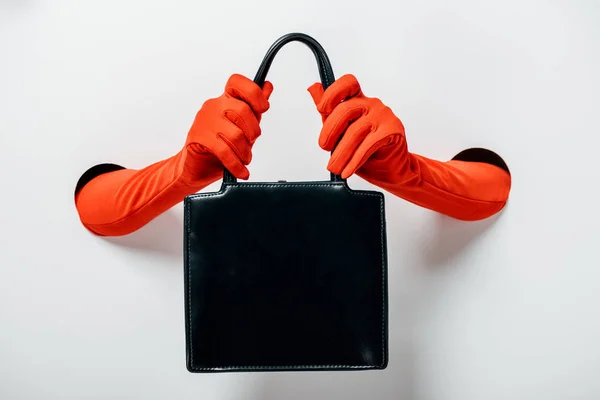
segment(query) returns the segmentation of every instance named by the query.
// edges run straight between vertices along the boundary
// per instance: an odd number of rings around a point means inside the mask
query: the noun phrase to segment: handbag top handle
[[[254,82],[261,87],[264,85],[267,74],[276,55],[287,43],[294,41],[298,41],[309,47],[313,53],[317,61],[320,79],[324,89],[326,89],[335,82],[335,79],[332,67],[328,57],[322,46],[313,38],[308,35],[301,33],[289,33],[279,38],[268,50],[254,78]],[[223,182],[228,183],[233,183],[238,181],[226,168],[224,171]],[[344,181],[340,175],[330,173],[330,181]]]

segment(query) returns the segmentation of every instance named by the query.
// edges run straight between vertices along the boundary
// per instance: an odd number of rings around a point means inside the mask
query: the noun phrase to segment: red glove
[[[421,206],[461,220],[477,220],[486,218],[500,211],[507,201],[511,185],[511,178],[507,167],[498,155],[486,149],[470,149],[461,153],[452,160],[444,162],[434,160],[408,152],[403,123],[378,99],[365,96],[356,78],[347,74],[335,82],[325,91],[319,82],[308,89],[323,119],[323,126],[318,143],[324,150],[333,151],[327,169],[345,179],[355,173],[367,181],[411,202]]]
[[[157,216],[181,201],[189,194],[193,194],[222,177],[224,167],[239,179],[248,179],[249,173],[246,167],[252,159],[251,148],[261,133],[259,124],[262,114],[269,109],[268,99],[274,87],[267,81],[262,89],[252,81],[236,73],[230,77],[221,96],[205,102],[197,114],[189,132],[184,146],[178,154],[140,170],[128,169],[112,164],[104,164],[91,168],[81,177],[76,189],[75,202],[81,220],[85,227],[95,234],[106,236],[116,236],[128,234],[140,228]]]

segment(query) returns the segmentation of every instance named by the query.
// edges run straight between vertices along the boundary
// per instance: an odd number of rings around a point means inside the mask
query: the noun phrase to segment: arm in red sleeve
[[[269,109],[268,99],[274,87],[267,81],[262,89],[252,81],[236,73],[230,77],[221,96],[206,101],[198,112],[189,132],[184,147],[175,155],[139,170],[126,168],[112,164],[103,164],[93,167],[83,174],[76,187],[75,202],[81,222],[89,231],[102,236],[122,236],[137,230],[159,215],[184,199],[187,195],[195,193],[220,178],[225,167],[238,179],[248,179],[249,173],[246,167],[252,159],[251,148],[261,132],[259,124],[262,114]]]
[[[484,149],[467,149],[448,161],[439,161],[409,152],[403,124],[379,99],[365,96],[355,76],[345,74],[325,91],[319,83],[308,88],[323,119],[323,126],[319,140],[320,147],[333,152],[328,165],[328,170],[345,178],[355,174],[401,198],[418,205],[461,220],[480,220],[499,212],[507,202],[511,185],[511,177],[505,162],[494,152]]]

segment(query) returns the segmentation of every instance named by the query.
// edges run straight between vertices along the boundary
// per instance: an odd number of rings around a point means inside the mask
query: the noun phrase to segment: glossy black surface
[[[185,201],[185,297],[187,369],[192,372],[275,370],[312,370],[381,369],[387,366],[387,267],[384,198],[380,192],[351,191],[344,182],[326,181],[299,183],[225,183],[219,192],[188,196]]]

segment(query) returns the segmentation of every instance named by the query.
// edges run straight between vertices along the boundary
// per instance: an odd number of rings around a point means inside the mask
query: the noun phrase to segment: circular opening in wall
[[[470,148],[462,151],[452,158],[452,160],[466,161],[475,162],[481,162],[493,165],[498,167],[504,170],[510,174],[510,171],[505,161],[496,153],[490,150],[483,148]]]

